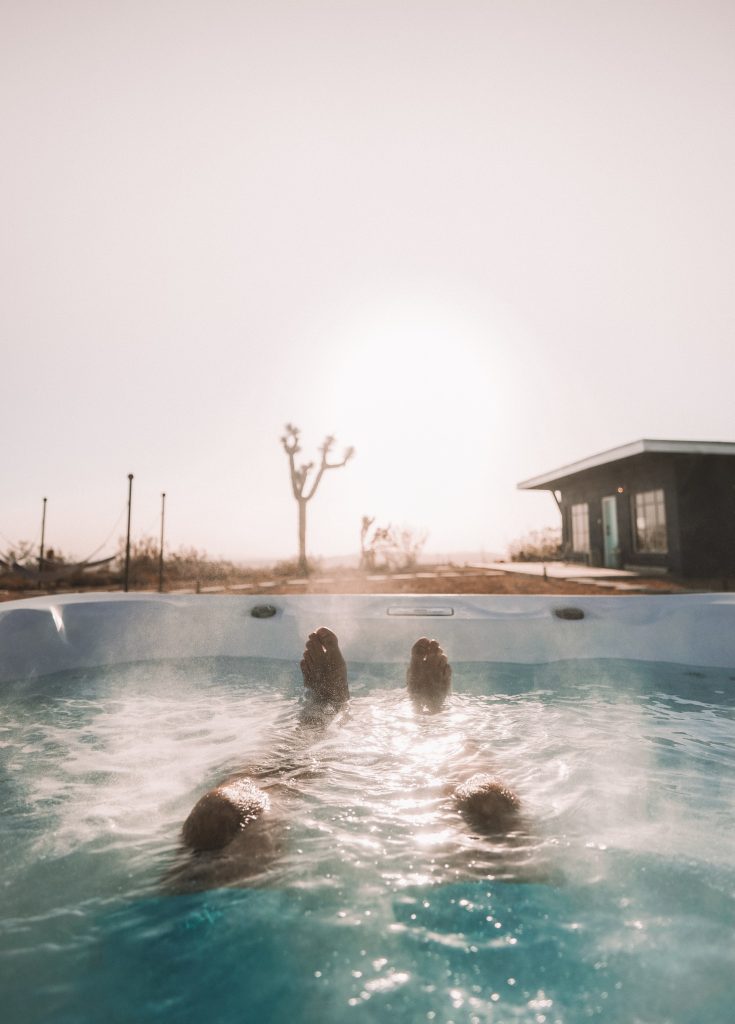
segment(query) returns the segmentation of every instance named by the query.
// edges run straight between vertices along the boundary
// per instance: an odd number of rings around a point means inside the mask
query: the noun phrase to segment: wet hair
[[[455,791],[455,797],[459,810],[474,826],[484,830],[503,827],[520,812],[521,802],[517,794],[504,783],[484,773],[477,773],[458,786]]]
[[[223,785],[205,794],[192,809],[182,828],[182,838],[184,843],[196,851],[203,851],[220,849],[228,844],[246,824],[254,820],[271,806],[267,795],[250,779],[244,778]]]

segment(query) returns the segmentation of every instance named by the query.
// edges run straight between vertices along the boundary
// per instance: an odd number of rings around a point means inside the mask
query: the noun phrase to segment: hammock
[[[111,556],[107,558],[95,561],[89,561],[72,564],[65,564],[52,569],[47,569],[42,571],[29,569],[15,562],[9,563],[0,558],[0,566],[5,574],[19,576],[24,579],[39,583],[54,582],[66,579],[80,572],[105,565],[113,561],[116,556]]]

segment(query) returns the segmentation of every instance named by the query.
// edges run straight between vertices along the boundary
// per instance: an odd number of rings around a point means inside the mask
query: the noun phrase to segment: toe
[[[434,668],[441,668],[446,660],[446,658],[443,651],[436,641],[432,641],[427,652],[426,658],[426,662]]]
[[[315,634],[319,641],[327,648],[338,646],[338,639],[335,633],[327,627],[320,627]]]
[[[422,637],[417,640],[413,646],[411,651],[412,657],[423,660],[427,653],[431,642],[428,638]]]
[[[316,634],[310,634],[307,640],[305,653],[309,654],[313,657],[317,656],[323,652],[323,648],[321,643]]]

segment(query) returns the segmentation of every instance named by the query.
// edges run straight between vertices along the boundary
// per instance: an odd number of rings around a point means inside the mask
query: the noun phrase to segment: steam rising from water
[[[445,788],[480,770],[499,775],[520,793],[531,832],[524,855],[572,875],[605,872],[603,851],[611,848],[701,857],[703,828],[714,804],[720,816],[734,813],[732,801],[706,770],[727,752],[727,714],[695,698],[704,686],[676,669],[660,669],[670,690],[678,683],[680,695],[667,697],[641,682],[637,669],[586,663],[563,667],[460,666],[455,673],[455,691],[440,715],[418,714],[401,690],[400,671],[371,667],[352,671],[352,705],[322,732],[305,730],[298,723],[298,670],[280,663],[219,661],[163,666],[130,666],[93,676],[67,674],[12,703],[4,737],[6,769],[16,803],[24,807],[31,829],[22,863],[36,865],[84,854],[103,861],[98,870],[128,876],[134,889],[155,883],[157,871],[176,847],[179,825],[200,793],[235,770],[258,770],[288,783],[288,812],[293,833],[305,832],[296,849],[309,848],[312,872],[325,857],[361,865],[368,861],[378,877],[395,885],[419,878],[439,878],[460,849],[470,857],[479,848],[448,802]],[[304,874],[304,860],[287,845],[280,869],[293,884]],[[708,844],[708,856],[715,861],[729,858],[719,829]]]
[[[165,985],[158,997],[183,1021],[201,993],[222,993],[221,972],[231,962],[232,977],[249,979],[227,1020],[240,1018],[243,997],[266,1019],[292,1019],[295,1012],[337,1020],[361,1006],[375,1021],[394,1011],[407,1021],[440,1013],[491,1020],[501,1009],[517,1019],[585,1019],[599,1007],[618,1007],[610,1020],[629,1020],[655,989],[660,1019],[686,1020],[689,993],[709,992],[707,1020],[722,1020],[722,979],[732,976],[727,941],[735,864],[731,683],[726,674],[677,667],[585,662],[547,666],[460,665],[455,671],[455,691],[440,714],[419,714],[402,692],[402,673],[389,666],[351,666],[352,701],[324,729],[306,728],[300,718],[299,669],[276,662],[221,660],[162,666],[135,665],[90,675],[71,673],[8,690],[1,746],[5,832],[2,947],[14,960],[18,1011],[10,1021],[31,1021],[27,992],[40,992],[39,1022],[61,998],[70,1019],[87,1021],[80,1007],[109,1007],[132,1018],[153,997],[148,985]],[[176,860],[180,824],[201,793],[237,768],[261,775],[279,809],[280,854],[253,889],[179,898],[162,897],[161,879]],[[507,842],[474,836],[447,799],[447,786],[479,770],[494,772],[519,792],[525,825]],[[164,971],[147,971],[166,936],[173,944]],[[106,961],[95,951],[102,926],[110,948]],[[184,949],[197,971],[175,974]]]

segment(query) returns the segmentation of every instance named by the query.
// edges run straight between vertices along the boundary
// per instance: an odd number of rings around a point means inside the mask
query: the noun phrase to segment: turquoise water
[[[5,1024],[159,1021],[301,1021],[572,1022],[730,1022],[734,1016],[732,978],[735,973],[735,672],[619,661],[573,662],[542,666],[458,665],[450,702],[439,715],[418,714],[401,692],[402,669],[387,665],[352,666],[350,709],[321,729],[303,726],[298,669],[275,661],[223,659],[64,674],[6,688],[0,737],[2,880],[0,963]],[[177,846],[178,828],[199,794],[237,768],[258,773],[275,801],[273,856],[247,879],[197,891],[218,875],[216,862],[186,857]],[[455,814],[444,785],[484,768],[506,779],[524,801],[523,827],[505,842],[478,837]]]

